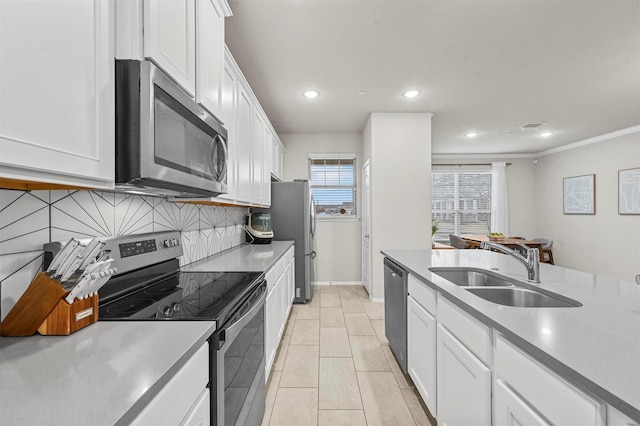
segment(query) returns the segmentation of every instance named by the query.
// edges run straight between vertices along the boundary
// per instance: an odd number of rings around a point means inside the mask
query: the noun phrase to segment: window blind
[[[480,234],[485,235],[490,232],[491,220],[491,171],[461,171],[442,171],[432,172],[432,219],[438,222],[438,230],[436,234],[436,239],[448,239],[448,234]]]
[[[320,217],[352,217],[357,215],[357,195],[356,156],[351,154],[309,154],[308,171],[311,191],[316,204],[316,214]]]

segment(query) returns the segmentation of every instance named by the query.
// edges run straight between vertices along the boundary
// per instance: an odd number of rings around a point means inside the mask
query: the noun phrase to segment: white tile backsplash
[[[42,267],[42,244],[52,241],[65,241],[72,237],[83,237],[125,235],[168,230],[181,230],[184,255],[180,263],[184,265],[244,243],[244,232],[241,226],[249,209],[241,207],[229,207],[169,202],[163,198],[99,191],[30,191],[0,190],[0,319],[5,316]]]
[[[41,241],[49,239],[49,204],[40,198],[28,193],[20,191],[3,191],[0,201],[0,255],[38,250],[42,248]]]

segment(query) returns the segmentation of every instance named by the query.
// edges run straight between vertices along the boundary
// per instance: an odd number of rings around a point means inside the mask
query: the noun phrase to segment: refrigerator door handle
[[[306,253],[305,256],[309,256],[312,258],[310,259],[315,259],[317,255],[318,254],[314,251],[310,252],[312,253]]]
[[[310,232],[312,240],[315,237],[316,225],[315,201],[313,195],[310,195],[310,207],[309,205],[310,213]]]

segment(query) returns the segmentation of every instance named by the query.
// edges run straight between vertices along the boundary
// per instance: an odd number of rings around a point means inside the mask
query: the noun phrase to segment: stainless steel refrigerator
[[[307,303],[314,296],[314,259],[316,255],[314,248],[314,237],[316,225],[315,207],[308,180],[295,180],[291,182],[271,182],[271,206],[270,210],[274,236],[274,240],[295,240],[295,303]]]

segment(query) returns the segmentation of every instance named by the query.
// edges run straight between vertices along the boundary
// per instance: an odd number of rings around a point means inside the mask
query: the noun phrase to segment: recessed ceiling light
[[[314,90],[309,90],[304,92],[304,96],[311,99],[315,98],[319,96],[319,92],[318,92]]]
[[[478,136],[478,132],[472,131],[467,133],[464,135],[468,138],[476,138],[474,137]]]
[[[368,93],[365,91],[359,91],[358,94],[360,96],[364,96]]]
[[[548,131],[546,132],[540,133],[539,136],[545,138],[550,137],[553,133]]]
[[[405,92],[404,92],[403,96],[409,98],[413,98],[417,96],[421,93],[419,90],[409,90]]]

